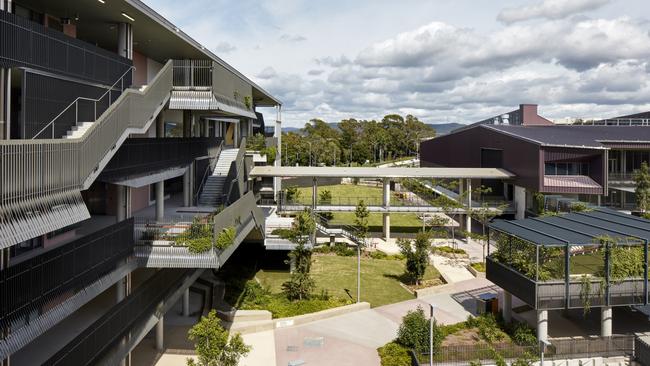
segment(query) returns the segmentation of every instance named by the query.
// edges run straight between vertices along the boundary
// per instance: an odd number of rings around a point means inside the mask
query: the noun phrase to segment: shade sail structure
[[[259,166],[252,169],[250,175],[254,177],[304,177],[353,178],[430,178],[453,179],[510,179],[515,175],[503,169],[493,168],[422,168],[400,167],[378,168],[380,167],[317,167]]]
[[[650,220],[618,212],[607,208],[597,207],[584,212],[575,212],[545,217],[531,218],[520,220],[496,220],[488,226],[492,229],[510,235],[537,245],[546,246],[588,245],[597,243],[599,237],[606,236],[610,237],[621,243],[629,241],[635,243],[650,241]]]

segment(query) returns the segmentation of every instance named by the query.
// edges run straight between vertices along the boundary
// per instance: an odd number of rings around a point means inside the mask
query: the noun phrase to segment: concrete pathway
[[[435,255],[430,256],[432,263],[441,274],[447,283],[454,283],[473,279],[474,277],[465,266],[470,262],[467,259],[461,258],[456,259]]]

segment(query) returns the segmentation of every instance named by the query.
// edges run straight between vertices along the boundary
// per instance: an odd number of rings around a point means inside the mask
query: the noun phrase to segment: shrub
[[[519,322],[513,322],[510,326],[510,331],[512,340],[517,344],[523,346],[536,346],[538,343],[536,335],[535,330],[526,324]]]
[[[468,317],[467,324],[468,328],[477,328],[480,337],[489,343],[493,343],[504,339],[506,335],[501,329],[495,318],[492,314],[484,314],[478,317]]]
[[[209,251],[212,247],[212,237],[199,237],[201,238],[190,239],[183,241],[182,245],[186,246],[191,253],[200,254]]]
[[[429,320],[425,317],[423,309],[418,306],[416,310],[410,311],[402,318],[402,322],[399,327],[396,341],[403,346],[413,350],[420,354],[429,351]],[[434,319],[433,330],[433,354],[436,354],[440,347],[442,340],[442,333]]]
[[[289,300],[298,300],[309,299],[312,292],[315,287],[315,281],[311,277],[308,272],[295,272],[291,275],[290,279],[282,284],[282,290]]]
[[[335,243],[332,249],[333,252],[340,256],[352,256],[356,255],[356,253],[354,249],[348,247],[347,244],[343,243]]]
[[[432,251],[435,252],[453,254],[466,254],[466,251],[462,249],[458,248],[454,248],[447,246],[440,246],[438,247],[433,247]]]
[[[278,229],[274,229],[271,233],[272,235],[276,235],[281,237],[284,238],[288,237],[291,233],[291,229],[285,228],[276,228]]]
[[[224,250],[225,249],[234,243],[235,238],[236,234],[236,230],[235,227],[227,227],[222,230],[218,235],[215,243],[215,247],[220,250]]]
[[[485,266],[485,264],[481,262],[476,262],[478,263],[472,263],[471,266],[473,268],[477,271],[480,272],[484,272],[486,271]]]
[[[411,357],[407,349],[399,344],[394,342],[391,342],[377,349],[381,362],[381,366],[411,366]]]

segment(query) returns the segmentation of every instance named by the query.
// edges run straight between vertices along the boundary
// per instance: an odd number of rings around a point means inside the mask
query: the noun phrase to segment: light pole
[[[360,248],[361,244],[359,243],[357,243],[357,262],[358,267],[357,276],[357,303],[361,302],[360,301]]]
[[[435,306],[432,304],[430,304],[430,323],[429,346],[430,350],[429,354],[430,362],[429,361],[430,366],[433,366],[433,334],[434,314],[434,310]]]

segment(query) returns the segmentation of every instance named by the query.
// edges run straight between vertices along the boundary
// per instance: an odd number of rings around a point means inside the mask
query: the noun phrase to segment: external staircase
[[[202,190],[199,196],[198,203],[199,206],[210,206],[215,207],[223,203],[224,187],[232,162],[236,160],[239,150],[238,148],[232,148],[230,149],[225,149],[221,152],[214,169],[212,175],[208,176],[205,182]]]
[[[94,123],[95,122],[82,122],[74,126],[69,130],[67,131],[66,135],[63,136],[64,139],[70,139],[81,138],[85,133]]]

